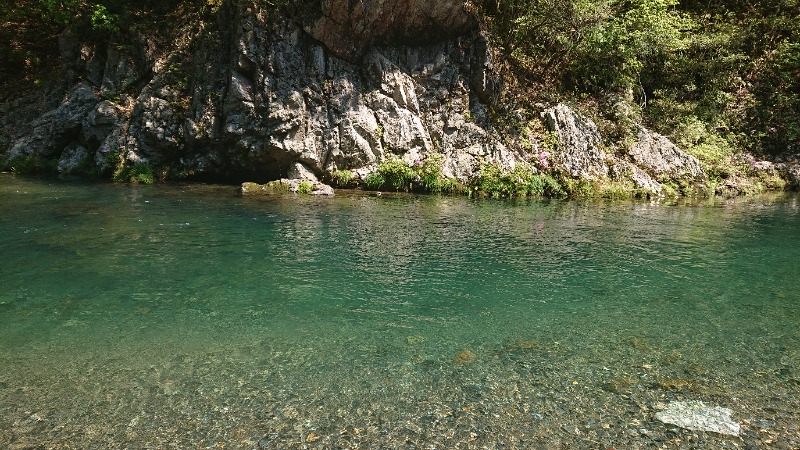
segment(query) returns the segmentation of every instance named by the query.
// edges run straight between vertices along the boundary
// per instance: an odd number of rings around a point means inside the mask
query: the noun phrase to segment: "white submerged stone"
[[[661,422],[674,425],[687,429],[697,431],[707,431],[734,436],[738,436],[740,432],[740,425],[731,419],[731,409],[715,406],[709,406],[699,401],[679,401],[668,404],[668,408],[657,413],[655,416]]]

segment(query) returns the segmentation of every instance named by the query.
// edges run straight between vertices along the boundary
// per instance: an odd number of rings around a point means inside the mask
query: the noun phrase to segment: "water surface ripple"
[[[0,174],[0,448],[604,448],[800,448],[800,244],[800,201],[796,195],[684,203],[521,201],[484,201],[439,197],[340,195],[335,198],[241,198],[229,187],[193,185],[137,186],[34,180]],[[658,422],[653,414],[674,400],[698,400],[732,409],[743,430],[739,438],[681,429]]]

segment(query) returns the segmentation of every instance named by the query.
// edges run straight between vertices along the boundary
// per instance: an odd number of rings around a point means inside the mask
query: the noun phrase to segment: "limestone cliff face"
[[[322,0],[319,15],[306,20],[303,28],[308,34],[321,43],[333,54],[348,61],[355,62],[374,44],[397,44],[417,45],[443,42],[449,36],[456,36],[474,33],[478,23],[473,16],[467,12],[464,0]]]
[[[444,175],[467,181],[488,161],[509,169],[519,162],[535,161],[540,149],[521,144],[492,128],[488,106],[497,98],[499,81],[492,70],[491,51],[475,20],[458,0],[325,0],[303,9],[308,13],[291,18],[241,1],[225,1],[215,16],[180,28],[176,38],[160,42],[140,32],[103,45],[83,41],[66,32],[61,39],[66,86],[44,99],[8,99],[0,105],[6,160],[28,155],[57,161],[62,174],[83,170],[88,166],[109,174],[120,166],[144,162],[174,177],[192,176],[235,181],[269,181],[300,172],[320,176],[347,168],[363,178],[389,157],[399,157],[410,163],[434,152],[444,155]],[[594,179],[625,178],[638,189],[659,193],[665,175],[695,180],[705,177],[696,160],[661,137],[642,128],[638,143],[623,151],[609,152],[593,122],[563,104],[543,110],[542,121],[557,138],[550,167],[570,176]]]
[[[321,14],[302,23],[284,16],[269,15],[251,5],[233,2],[219,11],[218,21],[186,30],[173,47],[147,57],[148,43],[112,43],[105,49],[66,38],[63,47],[72,71],[80,78],[50,110],[36,118],[34,128],[12,139],[7,158],[29,153],[57,159],[69,145],[72,149],[61,166],[67,172],[76,155],[88,154],[101,169],[109,169],[109,155],[121,155],[129,163],[144,162],[169,169],[174,173],[228,178],[273,179],[284,175],[293,164],[300,161],[318,175],[345,167],[365,175],[392,154],[411,161],[433,151],[446,155],[446,173],[465,179],[476,169],[479,159],[511,166],[519,157],[500,143],[487,124],[484,102],[493,93],[494,85],[487,43],[461,4],[451,0],[323,2]]]

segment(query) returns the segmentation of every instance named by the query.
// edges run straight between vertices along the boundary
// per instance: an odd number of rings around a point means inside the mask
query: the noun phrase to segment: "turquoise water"
[[[345,194],[333,198],[291,197],[241,198],[229,187],[195,185],[133,186],[26,179],[0,174],[0,448],[511,448],[639,448],[665,446],[800,448],[800,198],[790,195],[692,203],[483,201],[455,198]],[[731,408],[743,431],[739,438],[683,430],[655,421],[653,412],[674,400],[697,400]]]

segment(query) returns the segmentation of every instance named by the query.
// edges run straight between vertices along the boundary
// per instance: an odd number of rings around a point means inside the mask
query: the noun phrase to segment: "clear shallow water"
[[[800,201],[796,195],[677,205],[621,202],[508,202],[429,197],[341,195],[335,198],[236,198],[231,187],[101,185],[24,179],[0,174],[0,448],[479,448],[738,447],[797,448],[800,444],[800,242]],[[655,421],[652,413],[671,401],[687,399],[729,407],[744,428],[740,438],[685,431]]]

